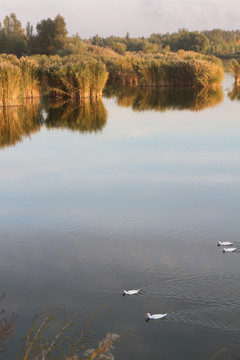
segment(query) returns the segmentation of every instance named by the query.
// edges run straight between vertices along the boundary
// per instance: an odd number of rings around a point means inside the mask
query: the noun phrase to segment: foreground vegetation
[[[108,75],[105,64],[100,61],[98,61],[92,57],[84,58],[78,57],[50,58],[38,69],[43,77],[44,76],[45,80],[50,91],[50,96],[55,97],[70,98],[73,100],[78,100],[82,98],[93,98],[100,97],[108,77]]]
[[[100,340],[96,340],[95,332],[91,330],[90,326],[97,315],[102,308],[98,309],[92,317],[83,326],[79,321],[79,314],[70,315],[63,309],[49,306],[47,308],[35,316],[21,344],[17,346],[16,353],[16,360],[92,360],[96,359],[107,360],[114,360],[115,345],[121,341],[125,337],[131,337],[139,340],[138,337],[131,335],[120,336],[116,334],[108,332],[104,338]],[[5,309],[0,309],[0,353],[7,353],[9,340],[14,337],[14,324],[18,317],[17,314],[5,315]],[[209,360],[230,360],[226,348],[217,351]],[[4,294],[0,299],[0,303],[5,296]]]
[[[232,90],[228,92],[228,97],[231,99],[229,100],[236,101],[240,101],[240,85],[235,84]]]
[[[111,82],[118,81],[124,84],[128,83],[135,86],[148,87],[184,87],[189,86],[198,88],[219,86],[223,78],[224,71],[221,63],[216,57],[203,56],[197,53],[181,51],[177,53],[169,53],[168,55],[144,56],[145,55],[119,56],[101,55],[92,53],[84,56],[64,56],[66,57],[40,55],[32,57],[22,57],[19,59],[13,55],[1,55],[0,60],[0,106],[4,107],[23,104],[25,99],[39,97],[40,93],[40,82],[41,84],[41,93],[44,90],[52,97],[57,98],[67,98],[75,101],[84,98],[96,98],[100,97],[107,81]]]
[[[240,58],[239,60],[233,59],[231,62],[230,69],[233,73],[234,74],[235,82],[237,85],[240,84]]]
[[[163,86],[172,87],[183,87],[187,86],[196,87],[210,87],[219,86],[221,83],[223,78],[224,72],[221,62],[218,58],[207,56],[203,56],[197,53],[191,52],[180,51],[177,53],[170,53],[166,55],[161,54],[153,56],[123,56],[116,58],[108,58],[105,60],[109,74],[110,81],[117,80],[123,83],[128,83],[133,85],[157,87]]]
[[[25,98],[29,98],[38,97],[40,94],[40,92],[37,75],[37,70],[38,66],[37,62],[30,58],[24,58],[18,59],[16,56],[3,54],[4,55],[0,55],[0,106],[10,106],[23,104]]]

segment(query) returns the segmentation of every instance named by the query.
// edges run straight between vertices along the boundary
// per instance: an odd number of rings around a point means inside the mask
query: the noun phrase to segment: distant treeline
[[[142,52],[146,54],[153,54],[172,51],[175,52],[181,49],[187,51],[194,51],[207,54],[213,54],[221,56],[240,56],[240,30],[230,31],[220,30],[222,29],[206,30],[201,32],[195,31],[189,31],[185,29],[181,29],[177,32],[173,33],[160,34],[160,33],[151,34],[149,38],[141,37],[133,38],[127,33],[125,37],[112,36],[105,38],[96,35],[89,39],[82,40],[78,34],[69,37],[64,18],[59,13],[54,20],[49,18],[41,21],[36,25],[35,31],[29,21],[24,29],[14,13],[9,14],[11,15],[5,17],[2,24],[0,24],[0,53],[14,54],[19,57],[28,55],[39,54],[53,55],[57,54],[61,56],[72,54],[82,54],[87,52],[89,46],[94,45],[105,48],[110,48],[123,56],[126,52]]]

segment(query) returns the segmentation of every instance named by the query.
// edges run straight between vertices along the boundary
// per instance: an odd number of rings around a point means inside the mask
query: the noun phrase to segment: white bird
[[[123,290],[123,295],[133,295],[138,294],[138,293],[140,290],[141,289],[138,289],[134,290]]]
[[[234,244],[230,242],[222,242],[218,241],[217,244],[217,246],[230,246]]]
[[[223,251],[223,253],[228,252],[232,252],[236,251],[236,248],[225,248],[221,251]]]
[[[155,320],[165,318],[167,315],[167,313],[163,314],[155,314],[151,315],[150,313],[146,313],[145,315],[148,321],[150,319]]]

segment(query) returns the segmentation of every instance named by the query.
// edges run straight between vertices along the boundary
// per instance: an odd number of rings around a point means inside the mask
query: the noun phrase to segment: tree
[[[29,23],[31,22],[27,22],[26,29],[25,28],[26,39],[29,40],[33,37],[33,26]]]
[[[37,32],[36,41],[36,51],[41,54],[51,55],[54,54],[54,44],[55,26],[54,21],[49,18],[45,20],[43,20],[37,24],[36,28]]]
[[[112,47],[113,50],[122,55],[124,55],[126,51],[126,45],[123,43],[119,42],[115,41],[117,42],[113,42],[111,47]]]
[[[65,50],[66,54],[79,54],[77,55],[83,54],[87,52],[87,46],[81,39],[78,33],[77,34],[72,36],[67,39],[67,43],[65,47]]]
[[[24,30],[22,27],[21,23],[17,18],[15,14],[16,13],[11,13],[10,16],[6,16],[3,23],[4,23],[4,25],[3,30],[6,35],[14,34],[19,36],[24,37]]]
[[[58,14],[54,20],[55,26],[55,32],[54,45],[56,50],[60,50],[63,49],[66,44],[67,40],[67,36],[68,32],[67,30],[65,21],[63,17],[59,14]]]
[[[62,16],[58,14],[54,20],[49,18],[38,23],[36,28],[37,30],[37,35],[35,39],[35,47],[36,47],[35,51],[41,54],[52,55],[63,49],[66,43],[67,39],[67,31],[65,21]]]

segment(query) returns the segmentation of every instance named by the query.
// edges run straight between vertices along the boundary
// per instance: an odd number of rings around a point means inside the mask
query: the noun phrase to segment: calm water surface
[[[63,307],[71,314],[78,312],[84,324],[101,305],[106,305],[91,325],[99,339],[109,331],[122,335],[132,333],[141,339],[124,339],[116,348],[116,359],[207,360],[220,349],[226,347],[232,359],[240,357],[240,175],[240,105],[238,89],[233,89],[233,78],[227,75],[221,91],[199,93],[168,90],[159,93],[133,89],[122,91],[109,88],[104,99],[96,104],[77,106],[65,104],[44,104],[41,113],[37,104],[24,110],[9,110],[9,114],[1,113],[0,186],[0,290],[7,295],[1,304],[7,313],[16,312],[19,316],[15,323],[15,339],[11,343],[7,354],[2,355],[4,359],[14,359],[15,345],[26,332],[34,315],[50,304]],[[223,254],[216,241],[233,241],[237,248],[235,253]],[[145,312],[155,313],[168,312],[166,320],[145,322]],[[122,289],[140,288],[141,292],[138,296],[122,297]]]

